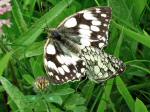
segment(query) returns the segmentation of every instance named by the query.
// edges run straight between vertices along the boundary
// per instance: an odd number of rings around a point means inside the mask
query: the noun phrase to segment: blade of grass
[[[99,91],[97,95],[97,97],[92,105],[92,106],[90,110],[90,112],[93,112],[96,105],[99,99],[101,94],[102,94],[103,91]],[[101,87],[100,86],[96,89],[100,90]]]
[[[105,111],[107,104],[108,100],[110,99],[110,95],[113,83],[114,79],[110,79],[112,80],[107,81],[105,89],[103,95],[102,93],[102,97],[98,106],[97,112],[105,112]]]
[[[146,107],[143,102],[139,99],[137,97],[135,104],[135,112],[148,112],[147,108]]]
[[[126,102],[131,112],[134,112],[134,100],[129,92],[127,88],[119,76],[118,78],[117,76],[116,80],[117,88],[120,93]]]
[[[86,104],[88,104],[90,101],[91,97],[92,97],[95,84],[96,83],[91,82],[93,81],[88,81],[82,90],[82,92],[86,100]]]
[[[62,12],[67,6],[73,2],[73,0],[68,0],[70,1],[66,0],[62,0],[64,1],[61,1],[53,8],[43,16],[36,22],[32,25],[33,26],[29,28],[28,32],[24,33],[21,37],[20,35],[21,38],[18,38],[15,42],[16,44],[20,44],[21,43],[23,45],[28,45],[32,44],[41,33],[43,31],[43,27],[44,29],[48,23],[49,25],[58,15],[62,13]]]
[[[12,0],[13,4],[12,13],[14,19],[20,32],[21,33],[26,32],[28,28],[27,29],[27,25],[23,17],[21,10],[17,1],[18,0]]]
[[[132,107],[134,107],[133,103],[134,105],[134,101],[131,95],[127,89],[127,88],[124,84],[124,83],[120,77],[118,77],[120,76],[116,77],[116,84],[117,88],[122,96],[125,100],[131,111],[133,112],[134,108]],[[122,26],[121,38],[119,38],[116,48],[117,48],[114,53],[117,55],[115,56],[119,56],[119,50],[121,46],[123,39],[124,26],[123,28]]]
[[[138,42],[139,42],[146,46],[150,48],[150,37],[143,34],[143,35],[139,33],[133,31],[129,29],[124,27],[124,31],[123,29],[124,34],[128,35],[126,36],[129,37],[137,41]],[[114,25],[117,29],[122,30],[123,26],[122,26],[118,24],[114,21],[112,21],[113,27]]]
[[[6,54],[5,55],[0,61],[0,77],[7,66],[12,53],[10,52]]]
[[[131,66],[142,70],[150,74],[150,70],[147,69],[137,65],[129,65]]]
[[[134,16],[135,18],[140,19],[142,13],[147,3],[147,0],[133,0],[134,12],[135,13]],[[139,21],[138,19],[137,21]]]
[[[111,92],[114,79],[110,79],[112,80],[108,80],[106,84],[106,87],[103,94],[98,107],[97,112],[104,112],[106,108],[107,104],[107,102],[105,102],[110,100],[110,96]],[[119,39],[117,43],[116,48],[114,52],[114,55],[118,57],[119,57],[119,52],[123,39],[123,34],[122,36],[123,32],[122,34],[123,30],[122,28],[122,31],[120,35]],[[114,107],[113,110],[115,110]]]
[[[133,60],[125,62],[125,64],[128,64],[138,62],[145,62],[150,63],[150,61],[148,60]]]

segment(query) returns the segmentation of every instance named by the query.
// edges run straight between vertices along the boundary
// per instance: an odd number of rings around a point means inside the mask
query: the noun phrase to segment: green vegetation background
[[[12,0],[12,12],[6,16],[11,17],[11,28],[3,28],[6,35],[0,38],[0,82],[1,80],[0,89],[0,112],[7,112],[11,110],[13,112],[107,112],[146,112],[150,111],[150,5],[149,0],[78,0]],[[127,64],[126,70],[123,74],[102,84],[96,84],[87,80],[80,84],[78,82],[70,83],[58,86],[50,86],[47,91],[37,92],[34,91],[33,86],[35,80],[38,76],[45,75],[45,72],[43,68],[43,47],[46,40],[46,35],[43,30],[46,27],[54,28],[66,17],[76,12],[94,6],[108,6],[112,7],[113,13],[113,18],[111,22],[109,42],[109,45],[105,51],[116,56],[123,60]]]

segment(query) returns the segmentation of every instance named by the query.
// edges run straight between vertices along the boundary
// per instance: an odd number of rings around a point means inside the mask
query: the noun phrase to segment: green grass
[[[0,112],[6,112],[10,111],[15,112],[106,112],[146,112],[150,111],[150,75],[150,22],[150,2],[146,0],[81,0],[33,0],[12,0],[12,11],[5,16],[11,19],[11,28],[3,27],[5,35],[0,37],[0,83]],[[37,91],[34,87],[34,83],[37,77],[46,75],[43,66],[43,49],[46,39],[46,35],[44,30],[47,26],[51,28],[56,28],[60,22],[70,15],[78,11],[95,6],[108,6],[112,7],[113,15],[110,27],[109,44],[105,50],[105,51],[118,57],[126,63],[126,69],[124,73],[119,76],[101,84],[97,84],[88,80],[81,82],[72,82],[61,85],[50,85],[45,91]]]

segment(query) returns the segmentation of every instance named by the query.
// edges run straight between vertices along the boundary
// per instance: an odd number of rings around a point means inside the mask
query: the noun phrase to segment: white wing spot
[[[76,73],[76,70],[73,70],[74,73]]]
[[[81,24],[80,23],[79,28],[84,29],[90,30],[89,29],[91,28],[89,26],[84,24]]]
[[[94,58],[93,55],[90,55],[90,59],[94,62]]]
[[[80,78],[81,74],[82,73],[76,73],[77,78]]]
[[[102,17],[106,17],[106,14],[101,14]]]
[[[90,60],[90,56],[89,55],[85,55],[85,58],[88,60]]]
[[[94,15],[88,12],[85,12],[83,15],[83,17],[87,20],[97,20],[96,16],[95,18]]]
[[[98,66],[94,66],[94,70],[95,74],[97,74],[101,71],[100,70]]]
[[[54,46],[55,45],[49,44],[48,45],[46,48],[46,53],[49,54],[53,55],[56,54],[56,50]]]
[[[92,23],[92,25],[98,25],[96,26],[101,25],[101,22],[99,21],[93,20]]]
[[[103,65],[104,71],[107,71],[109,69],[107,67]]]
[[[100,10],[96,10],[96,13],[100,13],[101,11]]]
[[[99,43],[99,47],[101,48],[104,47],[104,43]]]
[[[98,76],[100,79],[103,75],[101,72],[99,72]]]
[[[106,22],[110,21],[108,20],[110,19],[105,19]]]
[[[94,60],[98,60],[97,56],[94,56]]]
[[[90,45],[90,40],[85,38],[81,38],[80,41],[82,45],[86,46],[90,46],[91,44]]]
[[[85,52],[87,52],[87,49],[85,48],[82,50]]]
[[[91,47],[91,49],[94,53],[95,52],[95,48],[93,47]]]
[[[84,29],[79,29],[79,33],[82,35],[85,35],[90,37],[92,32],[92,31]]]
[[[84,38],[91,38],[89,36],[85,35],[81,34],[83,35],[79,35],[79,37]]]
[[[81,63],[85,66],[86,65],[85,62]]]
[[[62,59],[60,55],[57,55],[56,57],[59,62],[59,63],[64,64],[64,60]]]
[[[68,73],[70,72],[69,68],[67,67],[69,66],[63,65],[62,64],[62,68]]]
[[[73,17],[71,18],[65,22],[64,26],[68,28],[75,27],[77,24],[76,18]]]
[[[102,39],[100,38],[103,36],[99,35],[97,37],[98,39]]]
[[[104,77],[108,77],[108,73],[106,73],[105,72]]]
[[[61,75],[64,75],[65,73],[63,69],[61,68],[63,67],[58,67],[58,71],[59,71]]]
[[[67,56],[61,56],[67,66],[68,65],[73,64],[73,61],[71,57]]]
[[[65,77],[66,80],[68,80],[68,77]]]
[[[99,27],[91,25],[91,30],[96,32],[100,31]]]
[[[58,76],[57,75],[55,76],[57,80],[60,80]]]
[[[51,62],[53,61],[48,61],[47,63],[48,67],[57,71],[58,73],[58,70],[55,64],[56,63]]]
[[[107,38],[103,37],[100,39],[103,40],[105,42],[107,40],[105,39]]]
[[[107,24],[103,24],[103,26],[107,27]]]
[[[52,72],[48,72],[49,75],[52,76],[53,76],[53,73]]]
[[[85,68],[81,68],[81,73],[84,73],[85,72]]]

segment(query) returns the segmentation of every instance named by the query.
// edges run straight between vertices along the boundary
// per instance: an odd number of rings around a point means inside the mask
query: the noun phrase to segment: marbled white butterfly
[[[104,81],[114,76],[116,76],[116,74],[121,73],[124,71],[124,66],[123,62],[112,56],[107,54],[103,51],[103,46],[104,48],[107,44],[108,38],[108,30],[111,17],[111,12],[112,12],[110,7],[94,7],[79,12],[74,14],[67,18],[55,29],[50,29],[48,32],[48,39],[45,45],[44,50],[44,61],[45,69],[48,75],[51,84],[62,84],[69,81],[79,80],[86,75],[88,78],[96,82],[99,82]]]

